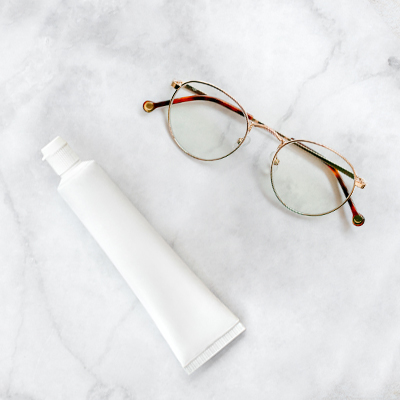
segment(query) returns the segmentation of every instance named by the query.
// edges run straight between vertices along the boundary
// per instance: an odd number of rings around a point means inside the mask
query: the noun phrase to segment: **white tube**
[[[245,329],[236,316],[218,299],[214,296],[152,227],[98,164],[93,161],[82,162],[63,139],[58,137],[42,149],[43,156],[61,178],[58,191],[105,252],[149,313],[181,364],[189,375],[229,343]]]

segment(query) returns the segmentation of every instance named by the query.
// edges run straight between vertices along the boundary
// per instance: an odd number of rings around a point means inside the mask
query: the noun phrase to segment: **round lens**
[[[332,150],[312,142],[304,141],[294,141],[282,146],[275,155],[271,167],[271,179],[273,188],[279,200],[288,208],[297,213],[307,215],[319,215],[326,214],[335,210],[345,203],[352,193],[355,185],[354,179],[355,173],[353,167],[341,156]]]
[[[193,157],[205,160],[215,160],[225,157],[233,152],[241,145],[247,134],[247,118],[244,111],[237,102],[217,88],[208,84],[192,81],[185,84],[176,92],[171,101],[169,111],[169,122],[171,133],[181,149]]]

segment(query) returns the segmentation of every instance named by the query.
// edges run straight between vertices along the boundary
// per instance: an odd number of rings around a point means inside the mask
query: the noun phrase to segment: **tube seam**
[[[246,329],[239,321],[237,324],[205,350],[187,365],[183,368],[189,375],[192,373],[211,358],[217,353],[221,350],[232,341]]]

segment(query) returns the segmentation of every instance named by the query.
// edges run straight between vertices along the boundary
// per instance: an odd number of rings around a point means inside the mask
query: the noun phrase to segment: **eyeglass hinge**
[[[355,185],[360,188],[363,189],[364,189],[366,185],[366,181],[365,183],[364,179],[361,178],[357,176],[355,178]]]
[[[176,81],[174,80],[171,84],[171,85],[174,89],[178,89],[182,86],[183,82],[181,81]]]

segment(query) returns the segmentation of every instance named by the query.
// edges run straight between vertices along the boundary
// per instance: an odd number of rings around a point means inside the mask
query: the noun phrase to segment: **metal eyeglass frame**
[[[280,143],[274,155],[271,165],[271,183],[275,194],[279,200],[285,207],[298,214],[317,216],[328,214],[338,209],[347,202],[349,205],[353,216],[352,221],[355,226],[362,226],[366,219],[358,212],[351,197],[356,186],[362,189],[366,186],[366,182],[362,178],[357,175],[353,166],[346,158],[334,150],[322,144],[306,140],[301,140],[291,139],[287,137],[254,118],[251,114],[247,113],[237,100],[220,88],[212,84],[202,81],[193,80],[185,82],[177,81],[173,81],[171,85],[176,90],[171,99],[159,102],[145,101],[142,108],[148,113],[160,107],[168,106],[168,121],[169,131],[172,138],[179,148],[188,155],[196,159],[204,161],[213,161],[222,159],[230,155],[238,149],[243,143],[253,127],[264,129],[271,133]],[[309,214],[301,213],[291,208],[285,204],[276,192],[272,178],[272,168],[279,163],[277,155],[282,148],[289,144],[294,144],[314,156],[320,159],[332,172],[335,176],[346,198],[339,206],[332,210],[321,214]],[[192,101],[209,101],[220,105],[246,118],[247,124],[247,130],[245,135],[237,141],[238,146],[225,156],[213,159],[202,159],[191,154],[184,149],[175,138],[171,125],[170,112],[172,105]],[[323,147],[331,151],[339,156],[350,165],[352,172],[349,171],[330,161],[314,150],[304,144],[305,142]],[[236,107],[218,98],[210,96],[191,85],[198,83],[207,85],[220,91],[233,100],[240,108]],[[354,183],[350,192],[341,177],[339,171],[353,179]],[[180,88],[182,87],[194,93],[194,95],[185,97],[175,98]]]

